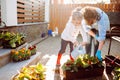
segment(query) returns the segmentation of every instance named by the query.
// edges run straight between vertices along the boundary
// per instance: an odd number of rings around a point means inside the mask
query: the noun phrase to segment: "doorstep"
[[[22,67],[30,65],[35,64],[38,62],[39,62],[39,61],[41,57],[41,52],[37,52],[36,54],[30,57],[30,59],[24,61],[16,62],[11,62],[4,66],[5,67],[0,68],[0,80],[10,80],[12,76],[13,76],[19,72],[16,71],[19,71]]]

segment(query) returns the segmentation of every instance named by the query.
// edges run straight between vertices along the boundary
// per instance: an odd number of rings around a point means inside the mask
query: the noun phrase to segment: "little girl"
[[[80,32],[83,37],[84,35],[83,40],[83,45],[85,41],[86,42],[87,41],[86,36],[87,38],[86,34],[87,35],[81,26],[82,15],[81,14],[79,11],[75,10],[76,11],[73,11],[71,16],[66,25],[66,26],[61,35],[61,48],[58,54],[57,59],[56,65],[60,65],[60,62],[62,54],[65,52],[66,48],[66,47],[69,43],[70,49],[70,53],[73,51],[73,46],[78,44],[77,37]],[[71,57],[71,53],[70,55],[70,58],[73,62],[73,58]]]

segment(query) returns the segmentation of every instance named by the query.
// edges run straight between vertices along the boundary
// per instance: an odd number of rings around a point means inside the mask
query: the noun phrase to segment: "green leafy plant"
[[[78,58],[74,60],[74,62],[70,60],[69,60],[63,64],[62,68],[64,72],[65,71],[68,70],[72,72],[76,72],[80,69],[84,69],[87,68],[91,69],[97,67],[101,67],[102,66],[102,62],[101,62],[95,57],[91,57],[90,55],[86,54],[84,55],[82,55],[78,56]]]
[[[17,43],[19,45],[23,43],[24,42],[23,38],[26,37],[22,34],[17,33],[16,35],[12,36],[12,38],[11,38],[9,43],[12,47],[16,47]]]
[[[3,32],[2,34],[2,38],[5,40],[10,40],[12,37],[13,36],[16,34],[8,32]]]
[[[3,44],[6,44],[3,46],[7,45],[11,45],[9,46],[13,48],[16,47],[18,46],[16,45],[20,45],[24,43],[24,41],[25,35],[21,33],[15,33],[17,34],[9,32],[3,32],[5,33],[1,33],[1,37],[0,38],[4,39],[3,40]]]
[[[114,71],[114,75],[113,80],[120,80],[120,67],[115,67]]]
[[[3,37],[3,32],[0,32],[0,39],[4,38]]]
[[[76,71],[77,73],[78,69],[75,63],[76,62],[70,61],[72,60],[67,60],[66,64],[65,62],[64,65],[62,67],[63,71],[64,71],[68,70],[72,72]]]
[[[20,71],[20,73],[16,76],[15,76],[13,80],[45,80],[45,76],[44,71],[45,73],[45,68],[42,64],[38,63],[36,64],[38,65],[33,65],[25,67],[23,67]]]

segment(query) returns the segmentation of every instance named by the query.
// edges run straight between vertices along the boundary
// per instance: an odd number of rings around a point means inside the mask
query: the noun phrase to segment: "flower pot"
[[[106,65],[110,65],[114,67],[120,67],[120,59],[118,59],[118,58],[111,55],[106,55],[105,60]]]
[[[34,45],[35,46],[30,46],[29,49],[31,53],[31,55],[32,55],[36,54],[36,46]]]
[[[24,42],[20,44],[16,43],[16,47],[12,47],[9,43],[9,41],[7,41],[2,44],[4,49],[15,49],[20,46],[24,44],[26,42]]]
[[[88,78],[92,77],[101,76],[103,75],[104,67],[105,66],[100,66],[102,67],[90,68],[92,69],[88,68],[82,68],[77,71],[79,72],[75,72],[65,71],[63,72],[65,77],[64,79],[67,80],[72,80],[70,79],[74,80],[84,78]]]
[[[109,65],[109,67],[107,64],[105,70],[107,74],[111,74],[111,73],[114,69],[114,67]]]
[[[37,54],[36,53],[36,48],[32,50],[31,51],[31,55]]]
[[[106,69],[105,69],[107,74],[111,74],[111,73],[115,67],[120,67],[120,60],[117,58],[111,55],[106,55],[105,58]]]
[[[30,56],[26,57],[23,59],[26,60],[30,59]]]
[[[17,47],[11,47],[10,43],[9,45],[10,40],[4,40],[3,38],[3,43],[2,44],[4,49],[15,49]]]
[[[2,47],[2,43],[3,43],[1,38],[0,41],[0,47]]]
[[[46,35],[46,33],[42,33],[41,36],[41,38],[44,38]]]
[[[12,59],[13,62],[18,62],[30,59],[30,57],[25,57],[27,58],[16,59]]]

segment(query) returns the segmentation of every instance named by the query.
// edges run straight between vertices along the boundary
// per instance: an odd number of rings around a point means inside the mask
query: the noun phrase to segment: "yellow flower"
[[[11,50],[11,52],[12,54],[16,52],[15,50]]]
[[[27,53],[30,54],[30,50],[29,49]]]
[[[18,51],[16,51],[15,54],[18,54]]]

